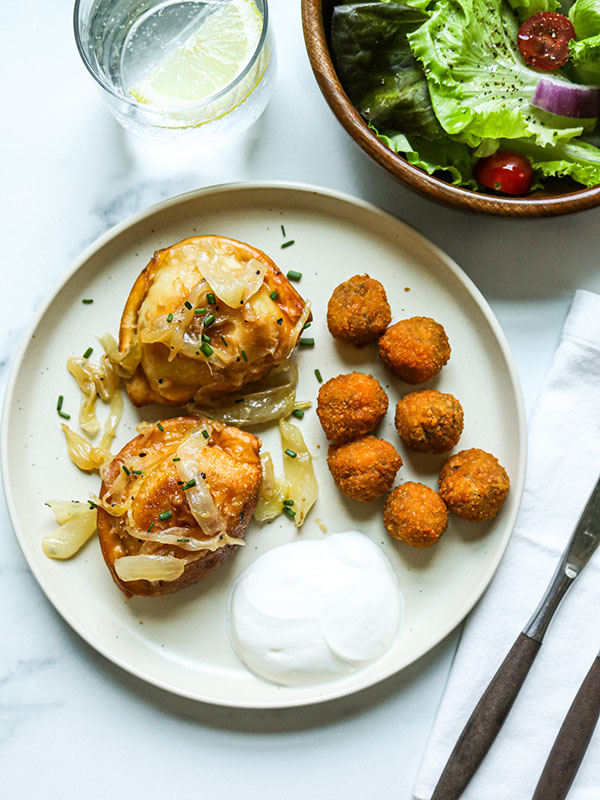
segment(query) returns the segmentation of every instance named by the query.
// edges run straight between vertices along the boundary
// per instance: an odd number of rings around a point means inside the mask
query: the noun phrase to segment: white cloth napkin
[[[578,290],[564,326],[561,341],[532,416],[529,435],[529,461],[522,504],[513,537],[489,589],[467,621],[440,707],[417,778],[413,795],[419,800],[428,800],[465,723],[499,665],[540,600],[600,472],[600,295]],[[464,800],[530,800],[558,730],[580,685],[600,648],[600,555],[598,551],[567,594],[551,625],[534,664],[501,732],[463,795]],[[600,723],[569,795],[569,800],[600,800]]]

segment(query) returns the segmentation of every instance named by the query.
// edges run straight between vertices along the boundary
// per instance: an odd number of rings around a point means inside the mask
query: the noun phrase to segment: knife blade
[[[578,521],[541,601],[491,681],[468,720],[451,754],[430,800],[456,800],[461,796],[498,734],[540,649],[545,634],[555,612],[567,591],[577,578],[600,544],[600,482],[599,478]]]

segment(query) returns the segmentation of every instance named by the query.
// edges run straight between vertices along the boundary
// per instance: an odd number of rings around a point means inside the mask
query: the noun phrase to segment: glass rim
[[[88,56],[81,37],[81,29],[79,21],[79,12],[83,0],[75,0],[73,16],[74,37],[79,54],[85,66],[98,85],[119,101],[124,103],[133,108],[139,109],[147,113],[160,114],[188,111],[210,104],[224,96],[239,84],[248,74],[256,62],[264,46],[267,34],[269,21],[268,0],[259,0],[263,5],[262,13],[263,23],[261,35],[252,55],[245,67],[233,80],[220,90],[198,101],[175,106],[164,106],[142,103],[134,98],[118,92],[99,72],[95,70]]]

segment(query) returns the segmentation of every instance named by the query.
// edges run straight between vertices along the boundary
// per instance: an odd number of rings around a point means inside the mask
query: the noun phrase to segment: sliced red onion
[[[592,119],[598,116],[600,109],[600,88],[564,82],[542,77],[537,86],[531,104],[540,109],[550,113],[566,117],[581,119]]]

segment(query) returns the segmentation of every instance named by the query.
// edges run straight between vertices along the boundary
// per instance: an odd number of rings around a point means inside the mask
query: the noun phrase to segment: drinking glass
[[[76,43],[85,65],[101,89],[103,97],[117,120],[129,131],[152,141],[195,141],[216,144],[238,135],[259,117],[267,105],[275,74],[275,56],[270,29],[267,0],[253,0],[262,21],[262,29],[256,45],[247,62],[235,77],[221,89],[200,100],[174,105],[141,102],[130,91],[137,86],[177,48],[184,45],[209,15],[233,0],[75,0],[74,23]]]

